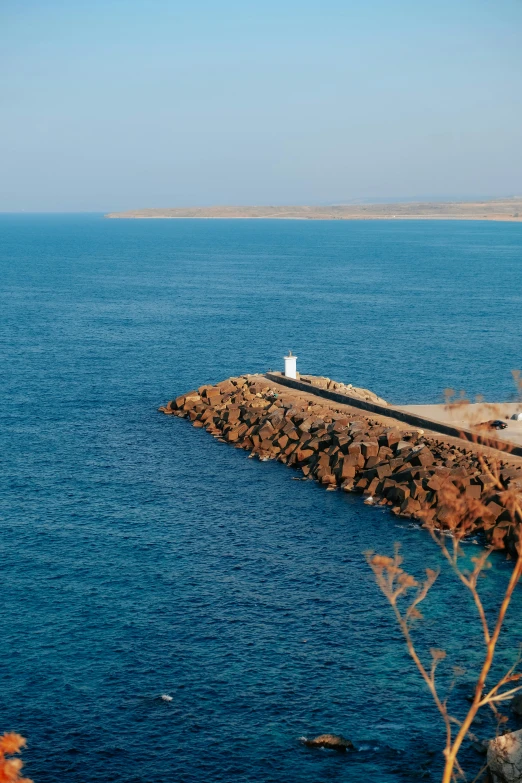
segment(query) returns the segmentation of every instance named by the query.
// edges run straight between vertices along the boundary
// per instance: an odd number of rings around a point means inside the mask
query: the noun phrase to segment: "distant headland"
[[[119,212],[107,213],[106,218],[135,219],[178,219],[182,218],[205,219],[278,219],[311,220],[384,220],[419,219],[450,220],[477,220],[522,222],[522,197],[482,201],[426,202],[391,203],[385,204],[346,204],[326,206],[220,206],[202,207],[148,208]]]

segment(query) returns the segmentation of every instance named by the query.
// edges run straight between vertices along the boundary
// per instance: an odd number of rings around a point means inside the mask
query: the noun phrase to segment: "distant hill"
[[[107,214],[106,218],[145,219],[205,218],[222,219],[294,219],[321,220],[433,219],[478,220],[507,221],[522,221],[522,198],[514,198],[472,202],[430,202],[317,206],[227,206],[141,209]]]

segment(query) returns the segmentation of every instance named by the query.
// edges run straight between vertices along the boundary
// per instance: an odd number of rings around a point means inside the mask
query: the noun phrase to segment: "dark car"
[[[488,421],[488,426],[493,429],[500,430],[506,429],[507,425],[504,421],[500,420],[494,420],[489,422]]]

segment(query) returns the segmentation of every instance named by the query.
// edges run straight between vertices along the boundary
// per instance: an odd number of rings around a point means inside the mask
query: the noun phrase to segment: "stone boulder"
[[[508,733],[498,737],[490,741],[487,754],[488,767],[493,781],[493,783],[522,783],[522,730]]]
[[[322,734],[313,739],[302,738],[302,742],[309,747],[333,749],[339,752],[344,752],[347,750],[354,750],[355,748],[351,741],[339,735],[327,734]]]

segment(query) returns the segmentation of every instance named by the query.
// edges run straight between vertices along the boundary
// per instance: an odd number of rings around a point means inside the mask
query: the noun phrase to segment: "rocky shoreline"
[[[335,404],[312,400],[307,395],[277,387],[263,376],[244,375],[230,378],[215,385],[205,385],[179,396],[158,409],[165,414],[188,418],[195,427],[203,428],[220,440],[250,452],[263,461],[274,459],[300,470],[305,479],[316,480],[330,490],[340,489],[365,495],[367,503],[389,506],[395,515],[431,522],[439,527],[449,526],[448,490],[465,506],[467,532],[483,531],[488,541],[498,547],[512,549],[515,522],[509,512],[509,490],[522,490],[522,463],[509,462],[509,455],[492,456],[465,442],[452,443],[434,433],[426,435],[423,430],[392,426],[358,410],[350,413]],[[495,483],[488,469],[495,471],[502,487]]]

